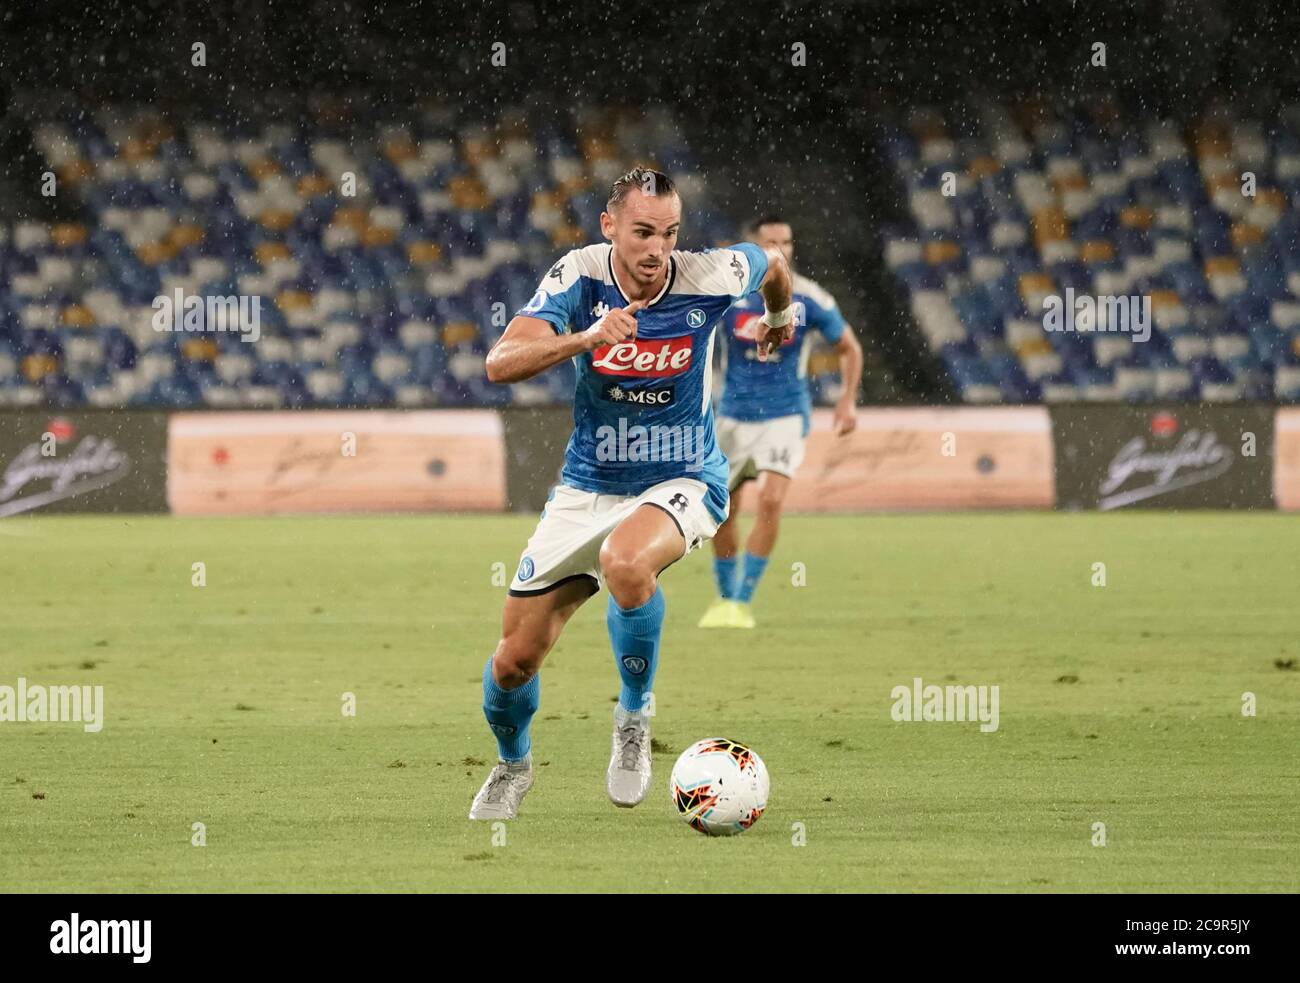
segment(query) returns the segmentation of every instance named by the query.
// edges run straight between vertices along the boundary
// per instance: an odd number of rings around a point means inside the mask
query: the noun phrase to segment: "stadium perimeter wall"
[[[572,424],[570,408],[188,412],[30,409],[0,412],[0,517],[30,513],[105,512],[216,515],[382,512],[539,511],[558,475]],[[856,432],[845,439],[834,436],[829,410],[815,410],[805,459],[788,499],[788,509],[799,512],[1047,508],[1112,510],[1137,508],[1300,509],[1300,409],[1248,404],[1147,406],[1075,404],[1048,407],[862,408]]]

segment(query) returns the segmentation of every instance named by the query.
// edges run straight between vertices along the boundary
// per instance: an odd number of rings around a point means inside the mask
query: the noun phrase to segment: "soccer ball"
[[[768,772],[761,758],[747,746],[724,738],[708,738],[695,743],[681,754],[673,767],[670,779],[670,795],[680,815],[693,828],[708,835],[727,836],[742,832],[757,822],[766,807],[769,790]]]

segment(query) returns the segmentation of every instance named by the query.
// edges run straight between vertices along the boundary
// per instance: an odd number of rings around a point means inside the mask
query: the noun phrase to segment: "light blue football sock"
[[[499,758],[508,761],[515,761],[525,758],[531,750],[529,730],[530,722],[540,705],[540,674],[536,674],[523,685],[511,690],[503,690],[493,678],[491,657],[485,667],[483,681],[484,699],[483,708],[486,719],[497,740]]]
[[[768,558],[756,556],[746,552],[743,558],[743,572],[739,587],[736,593],[736,599],[744,603],[749,603],[768,563]]]
[[[653,595],[642,606],[626,609],[620,607],[611,594],[607,608],[607,623],[612,647],[622,682],[619,704],[629,711],[642,711],[652,690],[658,657],[661,630],[667,603],[658,585]]]
[[[736,596],[737,586],[737,575],[738,561],[736,557],[723,558],[715,555],[713,563],[719,597],[726,599],[732,599]]]

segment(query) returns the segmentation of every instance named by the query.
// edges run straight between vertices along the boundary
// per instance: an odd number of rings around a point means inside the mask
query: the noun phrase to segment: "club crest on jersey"
[[[660,388],[633,388],[620,386],[614,382],[602,388],[602,397],[609,401],[628,405],[664,406],[673,404],[675,398],[675,386],[671,385]]]
[[[692,308],[687,315],[687,323],[692,328],[699,328],[703,327],[707,319],[706,312],[699,308]]]
[[[647,340],[639,339],[598,347],[592,353],[592,367],[594,371],[607,375],[652,378],[667,377],[683,373],[690,367],[692,358],[692,336],[686,335],[674,338]]]

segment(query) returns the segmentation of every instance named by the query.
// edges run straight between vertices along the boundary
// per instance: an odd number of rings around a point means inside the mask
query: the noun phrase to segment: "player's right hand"
[[[589,351],[604,346],[617,344],[635,339],[636,335],[636,313],[645,306],[645,301],[635,301],[622,308],[612,308],[583,333]]]

